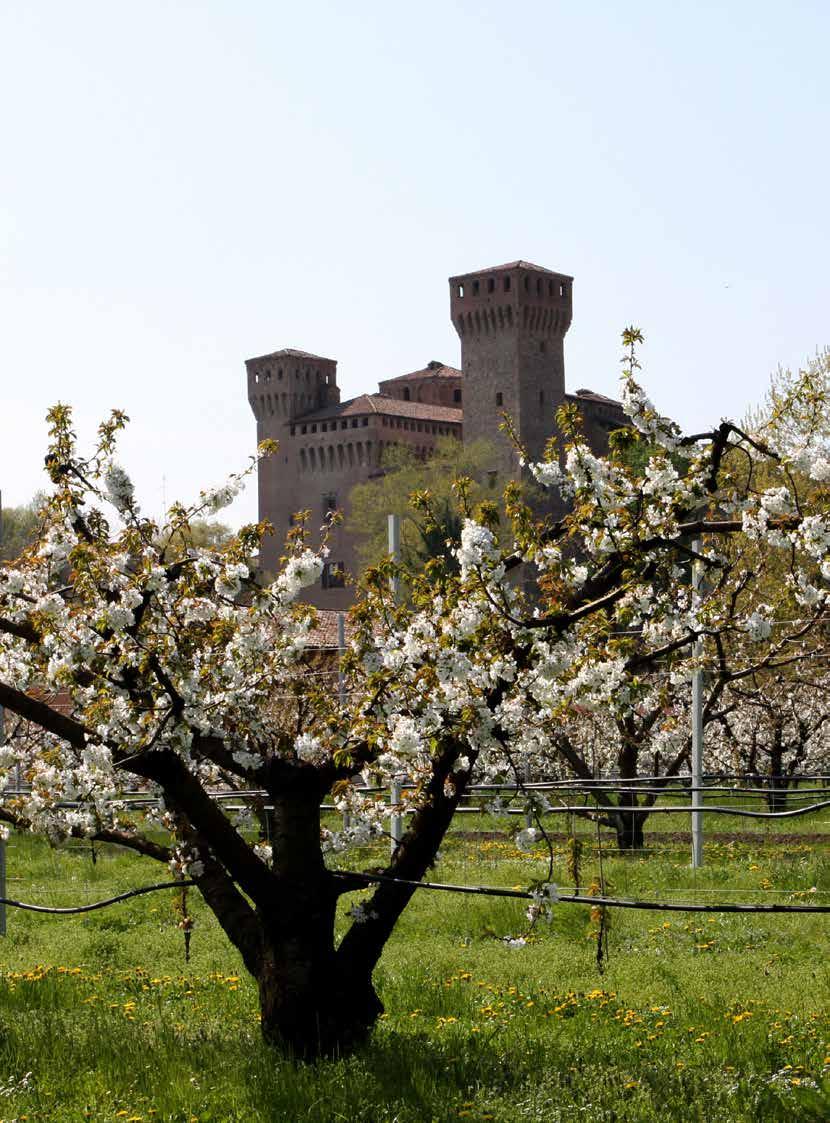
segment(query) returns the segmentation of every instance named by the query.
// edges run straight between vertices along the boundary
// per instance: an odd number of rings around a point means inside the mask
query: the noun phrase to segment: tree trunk
[[[643,830],[645,815],[622,809],[615,814],[615,825],[618,849],[622,851],[636,851],[644,849],[644,830]]]
[[[783,752],[774,744],[770,754],[770,773],[768,781],[767,802],[770,813],[785,811],[787,807],[787,790],[789,783],[788,777],[784,775]]]
[[[306,1059],[346,1052],[365,1039],[383,1008],[368,975],[362,978],[358,971],[345,974],[337,969],[334,939],[337,886],[324,866],[320,845],[320,794],[314,781],[271,796],[270,839],[273,850],[273,867],[277,882],[273,903],[259,904],[256,911],[262,927],[262,948],[257,972],[263,1037],[298,1058]]]
[[[383,1008],[369,978],[345,977],[336,970],[333,937],[334,902],[332,898],[329,917],[312,911],[297,914],[267,931],[257,979],[259,992],[262,1034],[265,1040],[299,1059],[308,1060],[347,1052],[366,1039]]]

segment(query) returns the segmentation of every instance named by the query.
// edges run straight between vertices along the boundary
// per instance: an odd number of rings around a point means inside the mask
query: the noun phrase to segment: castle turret
[[[246,360],[249,402],[257,419],[259,439],[280,438],[283,424],[295,417],[339,402],[339,390],[336,383],[336,361],[298,350],[287,348],[266,355]]]
[[[299,468],[290,422],[296,417],[339,403],[340,393],[336,383],[336,361],[295,349],[286,348],[269,354],[246,360],[248,399],[257,421],[257,441],[276,440],[280,447],[275,455],[260,461],[258,468],[259,517],[273,522],[276,535],[264,539],[260,561],[264,572],[274,574],[293,513],[305,505],[300,489]]]
[[[565,398],[563,343],[571,322],[573,278],[521,261],[450,278],[451,317],[461,341],[464,402],[464,439],[467,443],[483,436],[498,448],[498,470],[509,478],[519,476],[518,456],[510,440],[498,430],[503,411],[512,418],[521,441],[533,458],[540,458],[547,440],[555,428],[554,413]]]

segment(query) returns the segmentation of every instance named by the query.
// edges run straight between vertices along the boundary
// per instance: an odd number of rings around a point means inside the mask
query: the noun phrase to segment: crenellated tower
[[[272,353],[246,360],[248,399],[257,422],[257,441],[276,440],[280,447],[276,454],[260,462],[258,468],[258,490],[259,518],[272,521],[276,534],[263,542],[261,564],[266,572],[274,572],[293,513],[305,505],[298,461],[293,439],[294,427],[290,424],[296,417],[340,403],[340,393],[336,381],[336,361],[292,348],[285,348]]]
[[[498,430],[504,412],[513,419],[521,441],[533,458],[540,458],[546,442],[555,428],[554,413],[565,398],[564,367],[564,337],[571,323],[573,278],[521,261],[450,278],[451,317],[461,342],[462,356],[465,442],[485,437],[498,448],[498,473],[517,479],[520,473],[516,451],[507,437]]]
[[[257,420],[259,440],[282,437],[282,425],[294,417],[339,403],[340,395],[336,382],[337,361],[294,349],[286,348],[266,355],[246,360],[249,402]]]

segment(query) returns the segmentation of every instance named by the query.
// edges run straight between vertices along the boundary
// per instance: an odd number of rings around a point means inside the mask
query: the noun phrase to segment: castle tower
[[[341,396],[336,382],[336,361],[295,349],[288,348],[246,360],[248,399],[257,422],[257,443],[269,439],[278,441],[278,452],[258,464],[258,517],[272,521],[276,534],[263,542],[261,564],[266,573],[276,573],[278,561],[293,514],[305,505],[301,487],[292,420],[301,415],[338,404]]]
[[[285,422],[295,417],[339,402],[339,390],[336,383],[336,361],[293,349],[287,348],[266,355],[246,360],[249,402],[257,420],[258,440],[281,437]]]
[[[497,471],[505,477],[519,478],[518,456],[509,438],[498,430],[504,412],[512,418],[521,442],[535,460],[541,457],[546,441],[555,429],[554,414],[565,398],[563,339],[571,323],[573,278],[521,261],[450,278],[451,317],[461,342],[463,378],[464,442],[486,437],[498,450]]]

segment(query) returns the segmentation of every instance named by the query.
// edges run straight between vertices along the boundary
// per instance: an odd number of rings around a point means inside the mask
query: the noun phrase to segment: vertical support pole
[[[345,616],[343,612],[339,612],[337,616],[338,667],[338,694],[340,705],[343,706],[345,702],[345,679],[342,667],[343,654],[346,646],[345,637]]]
[[[346,646],[345,637],[345,616],[343,612],[339,612],[337,616],[338,669],[338,696],[341,709],[345,707],[345,678],[342,667],[343,654]],[[351,823],[350,813],[346,810],[343,814],[343,830],[349,830]]]
[[[388,552],[393,562],[397,563],[400,559],[400,517],[396,514],[389,514],[387,520]],[[390,847],[393,856],[403,836],[403,817],[398,814],[392,814],[390,828],[391,840]],[[400,804],[402,789],[402,777],[395,777],[391,783],[390,794],[390,803],[394,806]],[[390,579],[390,590],[393,598],[396,602],[400,594],[400,582],[397,575],[393,575]]]
[[[4,839],[0,838],[0,897],[5,899],[7,890],[6,881],[6,844]],[[5,936],[7,933],[7,916],[5,903],[0,902],[0,936]]]
[[[389,514],[387,518],[388,552],[393,562],[398,563],[400,559],[400,516],[396,514]],[[398,599],[400,591],[400,582],[398,576],[394,575],[390,579],[390,590],[394,600]]]
[[[6,898],[6,844],[4,839],[0,836],[0,898]],[[6,936],[6,905],[0,901],[0,936]],[[4,709],[0,705],[0,748],[5,744]]]
[[[393,814],[391,817],[390,832],[391,836],[391,852],[393,856],[403,836],[403,817],[399,814]],[[390,792],[390,803],[393,807],[400,803],[402,792],[402,777],[395,777],[391,783]]]
[[[691,765],[692,782],[691,797],[692,868],[700,868],[703,864],[703,790],[702,786],[703,772],[703,671],[697,667],[693,671],[691,709],[692,728]],[[692,584],[695,602],[699,601],[699,594],[702,576],[699,562],[693,561]],[[698,639],[693,646],[693,655],[696,660],[703,656],[703,641]],[[701,549],[701,540],[695,540],[692,547],[697,554]]]

